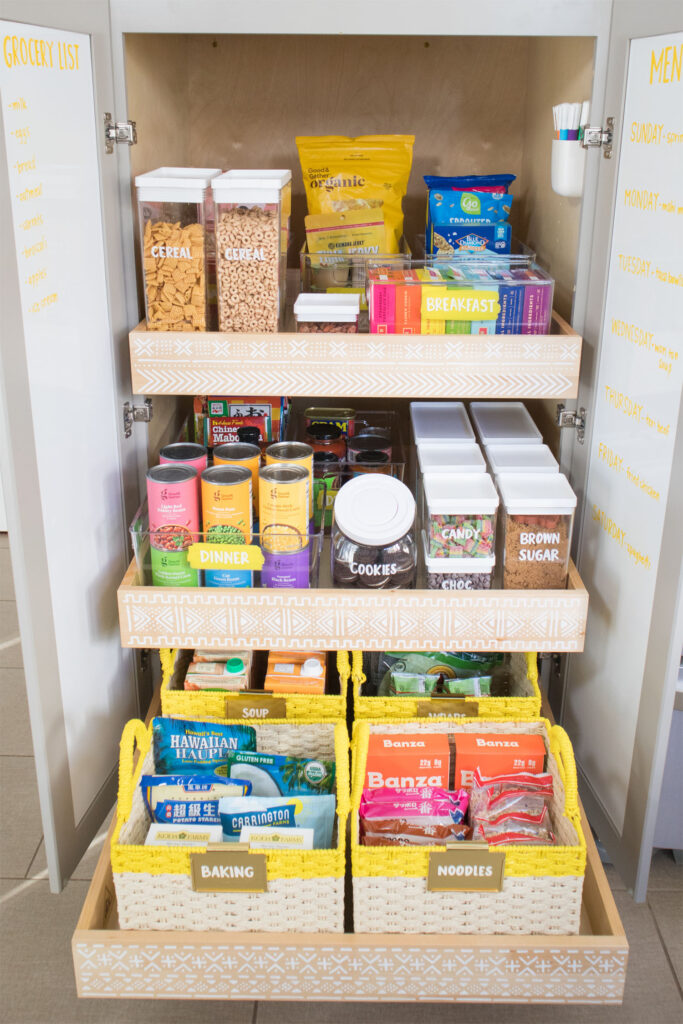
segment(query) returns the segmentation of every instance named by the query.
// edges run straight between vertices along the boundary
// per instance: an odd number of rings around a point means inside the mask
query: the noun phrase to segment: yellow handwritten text
[[[683,64],[683,43],[679,46],[668,46],[660,50],[658,56],[655,50],[651,50],[650,77],[650,85],[655,84],[655,74],[657,78],[657,84],[670,84],[681,81],[681,72]]]

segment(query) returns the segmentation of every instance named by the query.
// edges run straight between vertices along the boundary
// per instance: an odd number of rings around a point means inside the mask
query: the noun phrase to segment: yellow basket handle
[[[348,652],[340,649],[337,653],[336,663],[340,682],[340,690],[342,696],[346,696],[348,685],[348,681],[351,674],[351,668],[348,656]]]
[[[174,668],[176,656],[176,649],[162,648],[159,651],[161,666],[164,677],[170,676],[172,673]]]
[[[151,742],[151,732],[140,719],[132,719],[127,722],[124,728],[120,744],[119,777],[119,786],[117,810],[117,821],[121,822],[127,820],[131,812],[134,789],[134,756],[136,745],[140,753],[140,757],[144,757],[148,750]]]
[[[526,653],[527,677],[534,684],[538,685],[538,665],[536,652]]]
[[[565,790],[565,812],[570,813],[578,813],[578,792],[576,766],[571,742],[566,732],[562,727],[555,725],[550,728],[550,748],[557,762],[559,771]]]
[[[357,686],[358,694],[356,693],[356,689],[354,689],[354,697],[360,693],[360,688],[366,681],[366,676],[363,670],[363,657],[361,651],[354,650],[352,653],[352,677],[353,681]]]

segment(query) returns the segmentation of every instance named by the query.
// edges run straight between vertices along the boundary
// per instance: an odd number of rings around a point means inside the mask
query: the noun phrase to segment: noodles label
[[[430,853],[427,885],[428,891],[501,891],[503,884],[505,851],[491,850],[485,843],[459,842],[444,851]]]

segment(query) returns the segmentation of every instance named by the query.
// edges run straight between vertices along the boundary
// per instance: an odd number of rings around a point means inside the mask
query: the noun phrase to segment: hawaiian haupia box
[[[586,865],[586,844],[580,822],[575,763],[571,744],[564,730],[544,719],[525,721],[466,719],[444,721],[423,719],[399,722],[357,721],[354,727],[352,747],[351,852],[353,884],[354,929],[356,933],[479,934],[575,935],[579,934],[583,884]],[[538,734],[546,746],[546,770],[553,775],[554,794],[549,809],[557,846],[508,846],[496,852],[497,864],[504,858],[500,889],[482,890],[478,878],[456,891],[435,889],[433,875],[437,855],[450,852],[446,846],[365,846],[360,844],[359,811],[366,773],[368,746],[372,733],[411,737],[425,733],[448,734],[456,739],[464,733]],[[462,842],[454,844],[453,855],[471,858],[476,854],[494,854],[485,844]]]
[[[336,815],[331,849],[293,850],[267,850],[258,856],[265,858],[266,891],[232,892],[199,891],[194,888],[192,874],[192,855],[230,848],[228,842],[212,849],[144,845],[150,822],[139,784],[142,775],[154,773],[152,727],[133,719],[125,726],[121,742],[117,818],[111,842],[111,861],[121,929],[260,932],[344,932],[344,889],[346,850],[346,825],[349,807],[348,736],[345,723],[321,722],[293,723],[285,720],[251,723],[255,729],[257,749],[265,753],[334,759],[336,763]],[[134,753],[137,746],[140,755],[134,768]]]

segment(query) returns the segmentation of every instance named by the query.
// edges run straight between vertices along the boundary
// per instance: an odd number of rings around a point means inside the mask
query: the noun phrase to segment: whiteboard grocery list
[[[568,695],[568,722],[581,764],[618,832],[622,832],[657,570],[668,549],[663,531],[683,378],[683,32],[631,41],[607,295],[596,391],[595,419],[584,508],[581,568],[591,596],[586,646]]]
[[[115,579],[123,553],[121,493],[111,342],[106,285],[98,155],[103,149],[101,122],[95,111],[90,36],[5,21],[1,22],[0,88],[31,403],[25,414],[33,419],[40,494],[44,519],[57,650],[75,822],[82,817],[114,765],[121,718],[132,708],[116,636]]]

